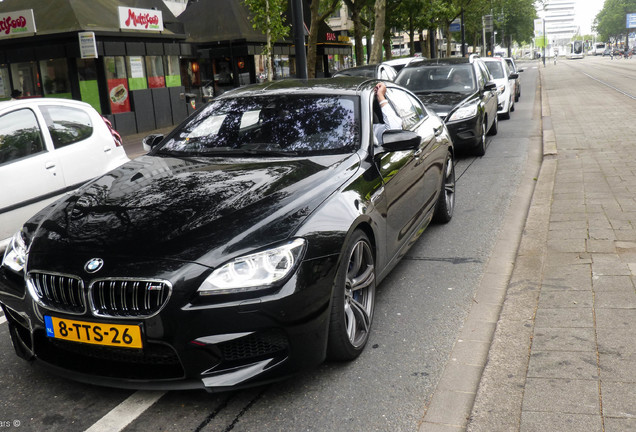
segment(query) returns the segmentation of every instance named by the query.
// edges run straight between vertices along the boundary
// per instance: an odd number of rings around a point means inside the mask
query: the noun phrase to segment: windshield
[[[199,155],[225,153],[258,154],[322,154],[341,153],[355,151],[359,145],[359,127],[357,99],[352,97],[315,95],[285,95],[254,97],[240,97],[221,99],[211,103],[170,136],[157,152],[167,154]]]
[[[449,92],[470,93],[474,92],[476,88],[472,66],[469,64],[459,64],[457,65],[440,65],[422,66],[402,69],[396,81],[396,83],[401,85],[416,93],[421,92]]]
[[[499,62],[492,61],[488,61],[486,62],[485,62],[487,67],[494,79],[498,79],[505,78],[505,76],[503,68],[501,63]]]

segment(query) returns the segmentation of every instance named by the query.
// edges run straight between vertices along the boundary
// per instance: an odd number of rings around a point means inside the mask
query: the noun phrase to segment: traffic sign
[[[493,16],[491,15],[485,15],[483,16],[482,17],[482,23],[485,31],[488,32],[492,32],[493,30]]]
[[[461,31],[461,20],[458,18],[457,17],[450,25],[450,31],[453,32],[457,32]]]
[[[626,15],[626,27],[627,29],[636,28],[636,13],[631,13]]]

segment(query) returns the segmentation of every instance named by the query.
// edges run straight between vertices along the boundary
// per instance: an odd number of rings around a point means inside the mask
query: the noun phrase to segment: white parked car
[[[498,108],[497,112],[503,119],[510,119],[510,113],[514,110],[515,92],[516,94],[515,81],[518,77],[518,73],[511,72],[504,58],[494,57],[483,57],[482,59],[485,63],[491,74],[495,83],[497,84],[498,92]]]
[[[77,188],[88,181],[109,171],[129,161],[118,135],[98,112],[87,103],[73,100],[46,98],[32,98],[0,102],[0,251],[4,250],[10,239],[26,220],[59,197]]]

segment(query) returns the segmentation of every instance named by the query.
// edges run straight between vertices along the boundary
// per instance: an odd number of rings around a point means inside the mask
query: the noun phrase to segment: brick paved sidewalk
[[[625,126],[626,113],[635,112],[636,102],[589,79],[566,64],[542,69],[542,111],[545,156],[511,281],[468,426],[467,431],[623,432],[636,430],[636,293],[634,286],[636,268],[636,135]]]

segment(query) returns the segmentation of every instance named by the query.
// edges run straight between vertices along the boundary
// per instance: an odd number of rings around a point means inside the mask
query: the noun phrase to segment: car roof
[[[331,78],[321,78],[308,80],[300,79],[287,79],[250,85],[242,87],[229,91],[218,97],[219,98],[242,96],[262,96],[266,94],[290,94],[295,93],[313,94],[356,95],[365,89],[370,90],[380,80],[354,76],[342,76]]]
[[[26,106],[37,104],[64,105],[73,105],[85,107],[92,107],[88,103],[72,99],[55,98],[33,97],[29,97],[25,98],[16,99],[12,100],[0,101],[0,109],[4,110],[4,109],[13,107]]]
[[[406,65],[410,63],[411,61],[427,59],[424,57],[403,57],[401,58],[393,59],[384,61],[383,64],[390,65],[390,66],[401,65]]]
[[[420,66],[442,65],[446,65],[467,64],[472,62],[472,59],[465,57],[448,57],[446,58],[428,59],[414,60],[409,63],[405,68],[412,68]]]

